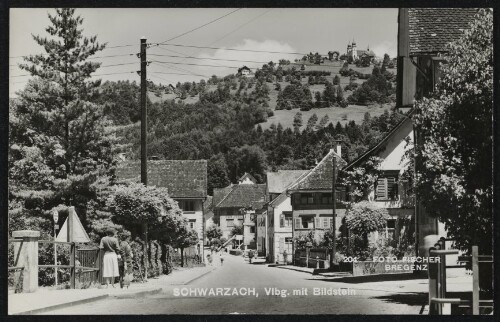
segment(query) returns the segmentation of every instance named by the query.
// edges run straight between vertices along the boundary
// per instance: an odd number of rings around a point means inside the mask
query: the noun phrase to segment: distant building
[[[356,42],[353,39],[352,43],[348,43],[346,53],[346,55],[348,59],[352,59],[352,61],[355,61],[362,58],[369,61],[370,63],[373,62],[376,56],[374,52],[369,49],[369,45],[366,50],[359,50],[358,51]]]
[[[249,173],[245,173],[242,177],[238,179],[238,184],[257,184],[257,180],[251,175]]]
[[[246,66],[244,66],[238,69],[238,75],[246,76],[250,74],[251,74],[251,69]]]
[[[338,61],[339,59],[339,52],[337,51],[329,51],[328,54],[328,59],[331,61]]]
[[[204,204],[207,198],[207,160],[148,160],[148,185],[167,188],[170,197],[178,202],[179,206],[183,212],[183,216],[187,219],[189,227],[198,233],[199,240],[198,249],[201,255],[203,252],[203,242],[205,229],[204,208]],[[141,161],[125,161],[118,163],[116,171],[116,176],[118,180],[140,182],[141,165]]]
[[[256,231],[256,212],[262,208],[266,201],[266,184],[246,183],[245,179],[245,183],[237,184],[232,184],[224,188],[218,188],[214,189],[213,203],[214,219],[214,223],[218,225],[221,229],[224,237],[228,239],[231,237],[233,228],[239,225],[243,225],[243,244],[249,248],[256,249],[255,237]]]

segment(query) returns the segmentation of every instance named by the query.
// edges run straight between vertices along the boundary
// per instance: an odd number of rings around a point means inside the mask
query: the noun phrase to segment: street
[[[354,280],[348,283],[344,280],[335,282],[328,278],[314,276],[301,272],[271,267],[264,263],[250,264],[241,257],[227,255],[223,266],[208,274],[186,285],[165,285],[161,293],[145,297],[129,299],[108,299],[47,312],[46,315],[59,314],[226,314],[420,314],[427,300],[425,279],[398,280],[373,283],[367,283]],[[404,290],[409,282],[418,288],[419,292]],[[315,288],[317,293],[322,292],[326,295],[314,295]],[[207,292],[201,296],[199,292]]]

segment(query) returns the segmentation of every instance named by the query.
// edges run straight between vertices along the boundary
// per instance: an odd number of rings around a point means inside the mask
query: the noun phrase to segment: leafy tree
[[[293,125],[294,129],[300,129],[300,128],[303,124],[302,118],[302,114],[301,112],[297,112],[294,117],[293,121]]]
[[[349,230],[354,234],[362,237],[367,248],[368,246],[368,234],[376,231],[385,227],[388,219],[390,219],[387,208],[381,208],[367,201],[361,201],[361,202],[352,204],[346,211],[346,224]]]
[[[316,124],[318,120],[318,117],[315,112],[308,120],[307,124],[306,129],[311,130],[313,129]]]
[[[267,159],[266,154],[263,149],[255,145],[245,145],[240,148],[232,148],[228,153],[227,161],[230,172],[230,178],[233,183],[242,175],[246,172],[250,173],[259,183],[264,182],[265,175],[267,168]]]
[[[450,45],[446,64],[442,66],[442,78],[437,90],[430,98],[425,98],[416,102],[415,125],[420,144],[416,148],[416,186],[417,196],[430,214],[437,217],[444,222],[449,235],[456,240],[456,245],[464,250],[470,250],[472,245],[478,245],[482,254],[489,254],[492,250],[492,202],[493,198],[492,175],[492,135],[493,67],[492,45],[493,37],[493,16],[491,10],[481,9],[470,26],[458,40]]]
[[[323,128],[328,124],[329,120],[329,117],[326,113],[321,119],[317,127],[317,130],[319,130]]]
[[[207,186],[209,195],[213,195],[213,188],[222,188],[228,186],[230,182],[228,175],[229,170],[223,154],[219,152],[219,154],[214,155],[208,160],[207,169],[208,184]]]
[[[90,186],[100,176],[110,174],[117,145],[110,127],[111,123],[104,118],[103,107],[93,102],[100,82],[88,80],[101,64],[87,60],[105,47],[94,38],[84,38],[81,26],[83,19],[74,15],[75,9],[57,9],[55,15],[48,15],[51,23],[46,29],[50,37],[33,36],[36,43],[43,47],[46,53],[27,57],[20,67],[34,76],[28,83],[17,99],[11,102],[10,111],[9,181],[10,185],[9,206],[10,212],[14,217],[35,219],[46,222],[51,208],[60,204],[75,206],[84,226],[89,227],[86,218],[87,202],[97,196]],[[39,229],[46,229],[41,221]]]
[[[231,231],[231,236],[238,235],[243,235],[243,226],[238,224],[239,225],[234,225]]]
[[[221,228],[215,225],[212,225],[206,229],[206,235],[209,240],[212,239],[219,239],[221,238],[223,234]]]
[[[181,267],[184,267],[184,249],[195,245],[198,244],[199,239],[196,231],[188,228],[189,227],[183,226],[179,231],[173,243],[174,247],[180,248],[181,252]]]

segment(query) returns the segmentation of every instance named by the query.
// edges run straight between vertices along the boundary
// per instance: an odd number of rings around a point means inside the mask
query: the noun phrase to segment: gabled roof
[[[265,175],[267,175],[267,184],[269,193],[282,193],[293,183],[300,177],[311,170],[279,170],[276,172],[269,172]]]
[[[244,181],[246,180],[244,179],[249,179],[251,181],[255,184],[257,183],[257,180],[250,174],[245,172],[245,173],[242,177],[238,179],[239,184],[240,183]]]
[[[251,71],[251,69],[246,66],[244,66],[238,69],[239,74],[242,70],[246,70]]]
[[[287,189],[285,189],[294,185],[294,184],[300,180],[310,172],[312,170],[283,170],[286,171],[300,171],[303,173],[298,177],[285,188],[282,193],[270,202],[269,203],[270,206],[273,207],[280,204],[284,201],[289,197],[287,194]]]
[[[384,149],[386,144],[391,137],[396,134],[401,127],[406,123],[411,121],[410,116],[415,112],[412,108],[405,116],[403,120],[402,120],[389,132],[376,144],[370,148],[366,152],[356,159],[345,166],[342,170],[346,171],[351,170],[355,167],[359,166],[370,157],[375,155],[379,150]]]
[[[346,163],[332,148],[329,153],[311,170],[304,176],[299,180],[288,188],[287,190],[290,191],[307,190],[305,191],[324,190],[332,190],[333,163],[333,158],[335,157],[337,161],[337,165],[338,169],[342,168]]]
[[[214,208],[245,208],[260,209],[266,202],[266,184],[242,184],[240,185],[231,185],[225,188],[218,189],[214,189]]]
[[[478,10],[474,8],[408,8],[409,36],[409,48],[410,56],[429,54],[445,53],[448,51],[446,47],[448,43],[456,40],[462,35],[464,30],[468,28],[469,24],[473,19]]]
[[[206,198],[207,194],[207,160],[148,160],[148,185],[167,188],[171,198]],[[116,170],[116,176],[118,180],[140,182],[141,165],[140,161],[125,161],[119,163]]]

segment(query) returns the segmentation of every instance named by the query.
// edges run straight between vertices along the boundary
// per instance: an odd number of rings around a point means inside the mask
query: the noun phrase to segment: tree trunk
[[[181,248],[181,267],[184,267],[184,248]]]

